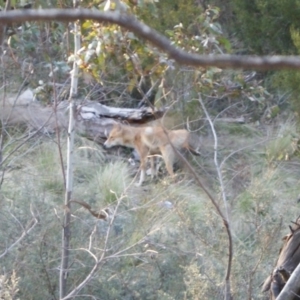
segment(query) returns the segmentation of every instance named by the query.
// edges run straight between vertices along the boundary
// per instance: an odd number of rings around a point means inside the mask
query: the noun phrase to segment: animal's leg
[[[175,157],[175,155],[174,150],[173,150],[171,145],[167,145],[163,147],[162,146],[161,151],[162,155],[166,165],[166,168],[171,177],[174,177],[173,166],[174,161]]]
[[[156,158],[156,170],[155,168],[156,173],[157,175],[162,164],[162,160],[161,162],[160,158],[162,156]]]
[[[137,182],[136,186],[141,186],[145,179],[145,170],[142,168],[141,167],[140,179],[138,183]]]
[[[144,180],[145,180],[146,168],[146,163],[147,159],[148,149],[143,147],[139,147],[136,149],[139,154],[140,158],[140,168],[141,170],[140,179],[137,185],[137,186],[141,186]]]
[[[157,175],[157,171],[155,167],[155,163],[156,157],[152,155],[150,156],[151,170],[151,179],[152,179]]]

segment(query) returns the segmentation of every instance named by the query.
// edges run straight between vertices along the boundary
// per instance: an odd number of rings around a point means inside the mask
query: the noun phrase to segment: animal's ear
[[[120,123],[116,123],[115,125],[115,129],[117,129],[119,131],[123,130],[122,129],[122,125]]]

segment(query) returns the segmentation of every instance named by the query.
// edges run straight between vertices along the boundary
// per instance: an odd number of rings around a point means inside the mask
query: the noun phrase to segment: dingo
[[[141,173],[139,183],[136,185],[140,186],[143,182],[145,178],[145,173],[147,157],[149,155],[161,154],[165,162],[166,168],[169,174],[174,178],[173,165],[176,157],[176,153],[172,147],[172,145],[177,149],[187,149],[195,154],[199,154],[191,144],[190,133],[186,130],[170,130],[166,131],[161,127],[136,127],[120,124],[113,125],[113,127],[104,146],[108,148],[118,145],[133,148],[137,151],[140,157],[140,163]],[[151,177],[153,177],[156,173],[154,166],[154,159],[151,155]]]

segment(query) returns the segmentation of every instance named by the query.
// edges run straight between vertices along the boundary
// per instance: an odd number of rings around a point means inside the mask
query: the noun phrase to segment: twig
[[[227,201],[226,196],[224,184],[220,166],[218,162],[218,140],[214,125],[210,117],[202,100],[201,95],[199,95],[199,101],[206,116],[210,124],[211,129],[214,137],[214,161],[218,176],[219,183],[220,183],[222,198],[224,203],[226,218],[225,218],[216,202],[218,209],[218,211],[223,220],[225,228],[226,228],[228,236],[229,248],[229,254],[228,261],[227,270],[225,278],[225,299],[232,299],[231,293],[230,280],[232,262],[233,250],[233,245],[232,238],[228,213]]]
[[[229,223],[228,211],[226,195],[224,186],[223,179],[221,172],[221,168],[218,161],[218,138],[215,130],[214,125],[210,117],[202,100],[201,95],[199,95],[199,101],[205,114],[208,121],[214,137],[214,162],[216,170],[217,170],[218,178],[220,184],[222,197],[224,204],[225,209],[226,217]]]
[[[24,229],[24,230],[20,237],[12,244],[7,248],[5,250],[0,256],[0,259],[6,255],[11,250],[23,240],[34,228],[38,223],[38,219],[35,216],[31,208],[31,213],[33,217],[33,218],[29,223],[26,229]]]
[[[55,119],[55,121],[57,144],[59,154],[60,164],[62,172],[64,184],[64,189],[66,186],[66,179],[64,163],[63,158],[61,143],[60,129],[58,125],[57,108],[58,106],[57,97],[55,85],[55,79],[53,75],[53,83],[52,81],[54,88],[53,87],[54,100],[54,104],[53,108]],[[51,66],[51,71],[54,75],[53,67],[52,63]]]
[[[113,213],[111,217],[106,235],[104,244],[104,248],[100,257],[99,259],[94,253],[93,253],[88,249],[79,249],[85,251],[91,255],[95,261],[95,264],[89,273],[81,283],[74,288],[74,289],[61,299],[62,300],[70,299],[71,298],[78,294],[78,293],[93,277],[93,276],[98,269],[104,258],[107,250],[108,240],[111,230],[113,222],[116,216],[116,214],[120,204],[121,204],[121,200],[124,196],[120,198],[119,198],[117,206]]]
[[[163,126],[163,129],[167,137],[169,142],[173,149],[176,154],[188,169],[193,176],[195,180],[199,187],[201,187],[206,194],[209,198],[214,206],[217,212],[222,219],[228,236],[228,244],[229,242],[228,249],[228,261],[226,274],[225,279],[225,299],[227,300],[231,300],[232,298],[231,294],[230,281],[231,270],[233,253],[233,247],[232,236],[229,222],[228,220],[223,213],[217,202],[210,192],[205,186],[194,169],[187,160],[174,146],[171,142],[169,138],[168,134],[165,128]],[[165,116],[165,114],[162,119],[162,125]],[[220,168],[217,168],[218,170],[220,172]]]

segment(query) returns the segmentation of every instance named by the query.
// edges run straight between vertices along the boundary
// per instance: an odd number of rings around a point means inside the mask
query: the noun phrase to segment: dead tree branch
[[[141,23],[137,19],[130,15],[117,12],[103,12],[86,9],[41,9],[39,10],[16,10],[5,12],[0,12],[0,24],[9,24],[14,22],[37,21],[49,21],[74,22],[77,20],[83,20],[88,19],[96,21],[117,24],[133,32],[142,38],[149,41],[155,46],[168,54],[169,58],[174,60],[178,63],[184,65],[190,65],[196,67],[210,67],[212,66],[220,68],[241,69],[239,68],[248,69],[270,70],[279,69],[300,69],[300,56],[266,56],[262,57],[252,56],[230,55],[201,55],[189,53],[178,48],[171,44],[170,40],[145,24]]]

